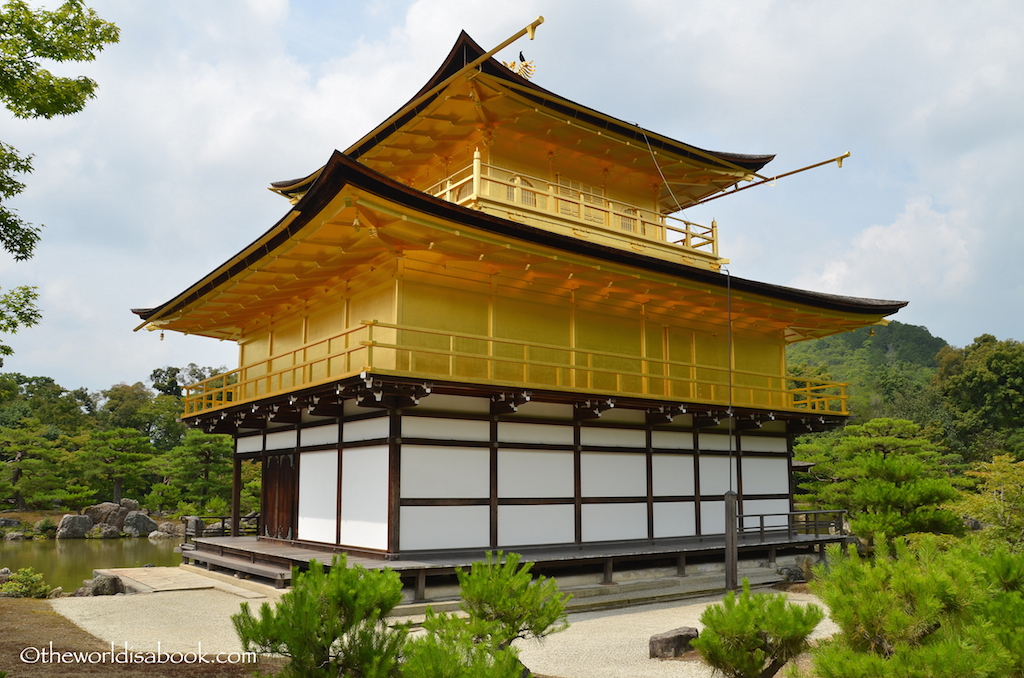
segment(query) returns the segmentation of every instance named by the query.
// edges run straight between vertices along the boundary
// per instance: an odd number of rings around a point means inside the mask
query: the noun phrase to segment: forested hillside
[[[929,388],[938,366],[937,354],[949,344],[942,339],[934,336],[924,327],[892,322],[887,326],[866,328],[822,339],[792,344],[787,351],[787,359],[791,374],[849,383],[850,408],[858,420],[866,421],[876,417],[905,418],[925,425],[933,415],[937,403]]]
[[[918,423],[929,438],[944,445],[967,461],[989,461],[995,454],[1009,453],[1019,460],[1024,457],[1024,344],[1012,339],[999,340],[991,335],[982,335],[965,348],[952,347],[923,327],[894,322],[886,326],[867,328],[823,339],[793,344],[787,351],[789,370],[793,375],[847,382],[850,408],[854,423],[863,423],[876,418],[906,419]]]

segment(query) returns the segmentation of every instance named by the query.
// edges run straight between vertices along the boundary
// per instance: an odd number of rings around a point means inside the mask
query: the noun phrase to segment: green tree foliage
[[[147,436],[135,429],[129,428],[118,428],[91,434],[85,441],[83,447],[75,456],[75,460],[84,477],[93,480],[103,498],[109,497],[112,502],[119,503],[126,489],[142,494],[141,490],[147,487],[146,480],[155,451]]]
[[[703,660],[722,674],[731,678],[771,678],[790,660],[808,649],[808,637],[825,616],[821,608],[813,604],[805,606],[790,604],[782,594],[751,594],[749,580],[743,579],[743,591],[738,598],[733,590],[727,593],[722,604],[711,605],[703,612],[700,620],[705,628],[691,645],[700,652]]]
[[[182,444],[159,457],[157,467],[165,479],[163,485],[169,486],[169,490],[160,490],[162,498],[171,506],[178,501],[170,502],[172,497],[184,497],[201,507],[206,507],[215,499],[222,503],[229,499],[231,487],[231,463],[234,447],[231,436],[207,434],[195,429],[189,429]]]
[[[975,339],[973,343],[963,349],[948,347],[940,352],[935,384],[944,397],[951,420],[946,432],[952,446],[962,448],[966,457],[975,461],[987,461],[995,454],[1006,452],[1024,459],[1024,438],[1021,431],[1024,427],[1024,343],[1010,339],[998,341],[993,335],[985,334]]]
[[[0,427],[22,427],[22,420],[33,419],[52,430],[51,437],[55,438],[61,434],[76,435],[81,431],[96,426],[92,416],[96,409],[95,398],[84,389],[67,390],[48,377],[29,377],[16,373],[2,373],[0,377]]]
[[[422,627],[427,632],[419,637],[409,639],[404,649],[403,678],[521,678],[524,674],[522,665],[514,648],[497,646],[492,639],[502,635],[496,623],[472,619],[468,620],[444,613],[436,614],[429,607]]]
[[[393,570],[367,570],[360,566],[348,567],[345,556],[335,556],[328,573],[318,561],[312,560],[308,572],[293,571],[293,589],[283,595],[275,607],[263,602],[258,616],[252,614],[247,603],[242,603],[240,613],[231,618],[245,650],[282,655],[291,659],[283,674],[300,678],[386,678],[399,676],[400,653],[406,634],[405,628],[390,629],[384,621],[385,616],[401,601],[401,580]]]
[[[228,371],[226,366],[216,367],[201,367],[194,363],[189,363],[186,367],[182,368],[170,366],[155,369],[151,372],[150,379],[154,389],[160,393],[178,398],[183,397],[184,387],[204,380],[211,377]]]
[[[52,504],[52,492],[59,489],[64,483],[58,472],[57,459],[59,453],[55,450],[52,442],[44,437],[37,431],[21,428],[0,429],[0,460],[3,464],[4,473],[0,480],[0,491],[3,495],[8,496],[17,509],[22,510],[29,508],[49,508],[48,504]]]
[[[565,606],[571,596],[560,593],[556,582],[541,576],[534,580],[531,574],[532,562],[520,566],[521,555],[517,553],[504,554],[500,551],[494,554],[487,552],[485,561],[474,563],[468,572],[456,568],[462,600],[460,607],[472,619],[495,624],[491,639],[497,647],[508,648],[515,639],[540,638],[567,628]]]
[[[869,540],[881,533],[893,537],[917,532],[958,533],[963,529],[959,517],[941,506],[960,495],[950,479],[955,469],[955,456],[945,454],[941,448],[924,437],[918,424],[905,420],[876,419],[861,425],[855,425],[797,446],[795,450],[797,458],[816,464],[809,470],[810,481],[801,484],[809,501],[817,507],[845,509],[849,514],[851,527],[855,534]]]
[[[1024,559],[1004,552],[985,556],[968,545],[960,544],[944,551],[935,537],[926,537],[913,548],[903,539],[896,539],[892,548],[882,542],[873,559],[863,559],[855,553],[843,554],[837,546],[829,548],[829,568],[819,567],[812,589],[826,603],[841,632],[814,650],[815,673],[822,678],[861,678],[871,676],[897,676],[937,678],[1019,677],[1023,675],[1024,647],[1017,631],[1024,608],[1021,586],[1024,582]]]
[[[977,463],[967,474],[981,480],[974,492],[966,494],[954,508],[958,513],[976,519],[982,523],[983,527],[980,537],[990,543],[1004,544],[1015,551],[1024,551],[1024,461],[1015,462],[1010,455],[998,455],[990,462]]]
[[[69,0],[53,10],[31,9],[23,0],[8,0],[0,10],[0,101],[18,118],[49,118],[77,113],[94,96],[97,84],[87,77],[58,77],[42,66],[44,62],[90,62],[108,44],[116,43],[119,37],[117,26],[103,20],[78,0]],[[25,221],[8,204],[9,199],[21,192],[26,186],[15,177],[32,171],[31,156],[22,156],[10,145],[0,142],[0,246],[19,261],[31,258],[40,237],[40,228]],[[0,332],[11,334],[22,328],[37,324],[41,316],[35,305],[38,296],[35,288],[22,286],[0,295]],[[0,344],[0,357],[14,352],[5,344]]]

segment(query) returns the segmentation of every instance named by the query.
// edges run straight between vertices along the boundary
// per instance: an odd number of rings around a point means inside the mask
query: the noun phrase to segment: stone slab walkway
[[[266,598],[264,594],[226,582],[220,579],[188,571],[178,567],[143,567],[139,568],[114,568],[95,571],[120,577],[129,591],[141,593],[214,589],[247,599]]]

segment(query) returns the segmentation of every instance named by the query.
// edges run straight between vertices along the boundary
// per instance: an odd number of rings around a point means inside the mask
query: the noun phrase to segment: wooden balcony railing
[[[559,183],[492,165],[484,164],[477,157],[471,165],[460,169],[426,189],[427,193],[461,205],[478,204],[481,200],[499,203],[531,215],[578,224],[621,239],[677,246],[710,262],[718,262],[717,224],[706,226],[669,216],[631,204],[609,198],[576,182]]]
[[[364,371],[429,379],[447,379],[522,388],[565,390],[719,405],[847,415],[845,384],[806,379],[649,356],[640,356],[406,326],[367,320],[345,332],[307,345],[288,353],[186,386],[185,417],[329,382]]]

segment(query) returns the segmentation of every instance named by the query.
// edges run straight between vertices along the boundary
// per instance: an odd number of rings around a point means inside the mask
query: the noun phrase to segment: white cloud
[[[871,226],[860,233],[838,255],[828,259],[813,272],[806,272],[795,280],[795,285],[837,294],[906,299],[925,290],[930,294],[951,302],[960,300],[963,291],[974,282],[977,253],[972,251],[970,244],[977,241],[977,229],[970,226],[965,212],[939,212],[933,209],[929,199],[917,197],[908,201],[904,210],[892,224]]]

